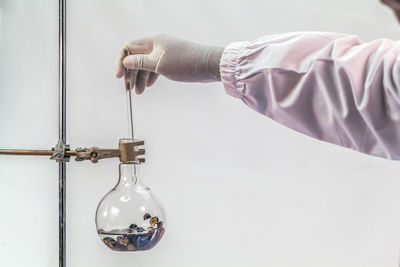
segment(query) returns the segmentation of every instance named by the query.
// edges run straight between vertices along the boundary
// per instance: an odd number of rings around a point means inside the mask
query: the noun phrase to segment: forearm
[[[294,33],[264,37],[252,42],[233,43],[226,48],[221,59],[221,75],[227,93],[243,100],[248,106],[280,123],[300,132],[318,139],[350,148],[369,154],[387,158],[400,159],[400,68],[399,63],[400,43],[388,40],[379,40],[369,43],[363,43],[355,36],[327,33],[308,32],[310,33]]]

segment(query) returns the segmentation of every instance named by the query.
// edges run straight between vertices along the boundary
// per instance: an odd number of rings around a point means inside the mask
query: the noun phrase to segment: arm
[[[170,36],[160,35],[130,42],[123,46],[117,60],[116,77],[123,77],[125,68],[129,69],[128,78],[131,89],[135,85],[138,95],[153,84],[160,74],[172,80],[187,82],[210,82],[222,80],[227,93],[240,99],[251,108],[292,129],[318,139],[384,158],[400,160],[400,41],[378,40],[365,44],[355,36],[331,33],[307,32],[285,34],[263,37],[251,42],[241,42],[233,43],[224,48],[200,45]],[[125,56],[127,50],[131,56]]]
[[[363,43],[355,36],[327,33],[309,32],[277,35],[264,37],[254,41],[233,43],[226,47],[221,59],[221,77],[227,93],[240,99],[251,108],[294,130],[318,139],[350,148],[365,153],[391,159],[400,159],[400,42],[385,40],[378,40],[368,43]]]

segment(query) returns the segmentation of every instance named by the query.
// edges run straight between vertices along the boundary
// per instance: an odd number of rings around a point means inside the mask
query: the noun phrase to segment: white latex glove
[[[224,48],[201,45],[178,38],[162,34],[142,39],[130,41],[125,44],[120,52],[116,62],[116,78],[124,77],[126,71],[125,83],[126,89],[131,89],[136,88],[136,93],[141,94],[146,88],[154,84],[160,74],[171,80],[183,82],[209,82],[220,81],[219,65],[221,56]]]

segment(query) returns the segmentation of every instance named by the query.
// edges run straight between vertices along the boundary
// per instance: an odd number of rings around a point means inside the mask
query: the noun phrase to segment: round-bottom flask
[[[96,213],[96,226],[100,238],[106,246],[115,251],[139,251],[148,250],[154,247],[162,237],[165,231],[165,214],[158,201],[148,187],[141,184],[139,171],[140,167],[140,162],[126,162],[119,165],[120,172],[118,184],[108,193],[103,197],[98,206]]]

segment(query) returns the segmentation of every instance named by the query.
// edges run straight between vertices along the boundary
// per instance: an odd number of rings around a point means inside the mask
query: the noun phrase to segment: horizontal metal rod
[[[49,150],[31,150],[11,149],[0,149],[0,155],[21,155],[48,156],[52,156],[54,152],[55,151]],[[74,156],[76,155],[76,151],[65,151],[65,155],[68,156]]]
[[[83,148],[77,148],[74,150],[70,150],[69,147],[65,147],[61,154],[61,159],[57,158],[59,151],[57,151],[57,147],[50,150],[41,150],[19,149],[0,149],[0,155],[11,155],[34,156],[49,156],[57,161],[62,160],[68,162],[71,157],[76,157],[75,160],[78,161],[89,160],[96,164],[100,159],[113,158],[120,158],[120,162],[124,162],[137,161],[144,162],[144,158],[138,158],[138,156],[142,156],[145,154],[145,150],[140,148],[140,146],[144,145],[144,141],[142,140],[121,139],[119,145],[118,149],[106,149],[97,147]]]

